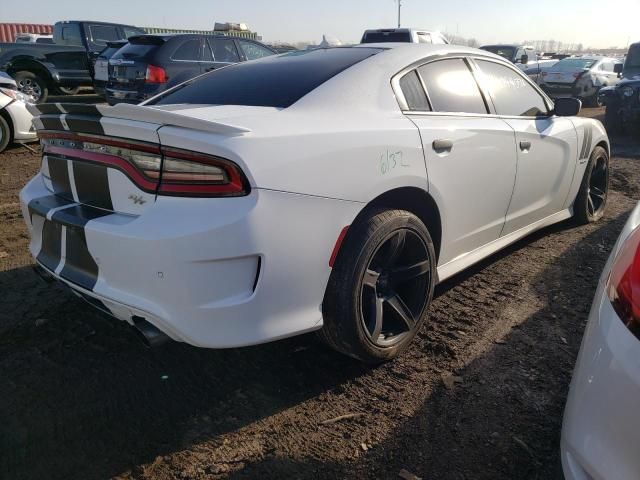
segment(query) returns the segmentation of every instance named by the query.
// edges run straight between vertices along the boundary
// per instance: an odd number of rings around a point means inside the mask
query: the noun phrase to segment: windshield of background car
[[[592,67],[596,62],[596,60],[592,59],[571,58],[562,60],[555,65],[552,70],[555,71],[574,71],[584,69],[588,69]]]
[[[625,63],[625,69],[632,69],[640,68],[640,44],[631,47],[628,53]]]
[[[511,47],[489,46],[485,47],[482,47],[483,50],[488,51],[495,54],[500,56],[510,61],[514,58],[515,48]]]
[[[412,41],[410,32],[407,31],[401,32],[390,31],[392,32],[369,32],[365,34],[361,42],[362,43],[379,43],[402,42],[410,42]]]
[[[382,51],[382,49],[353,47],[320,49],[288,53],[222,68],[187,82],[161,96],[149,103],[158,105],[179,104],[236,105],[287,108],[314,89],[341,72],[357,63]]]

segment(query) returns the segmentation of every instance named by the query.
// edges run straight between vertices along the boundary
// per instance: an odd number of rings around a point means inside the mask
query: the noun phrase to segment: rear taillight
[[[163,84],[167,82],[166,72],[164,68],[152,65],[148,65],[146,71],[145,79],[145,83]]]
[[[606,287],[607,293],[615,311],[623,322],[636,337],[640,338],[640,228],[636,228],[627,238],[614,259]]]
[[[91,135],[78,135],[70,133],[58,133],[40,132],[39,135],[45,154],[58,155],[74,159],[104,164],[121,171],[142,190],[160,195],[210,197],[231,196],[242,196],[248,194],[249,188],[246,178],[236,164],[226,159],[184,150],[171,148],[140,142],[122,140]]]
[[[234,163],[221,158],[175,149],[163,148],[163,163],[160,184],[158,194],[189,196],[237,196],[246,194],[246,183],[242,174],[239,169]]]

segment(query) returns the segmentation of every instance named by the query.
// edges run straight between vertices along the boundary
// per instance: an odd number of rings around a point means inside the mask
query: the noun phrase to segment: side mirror
[[[523,65],[527,65],[529,62],[529,58],[527,54],[523,54],[521,57],[521,62]]]
[[[615,64],[614,65],[614,72],[618,74],[622,73],[624,65],[621,63],[617,63]]]
[[[578,99],[574,98],[557,98],[554,103],[554,113],[558,116],[565,117],[570,116],[574,116],[578,115],[580,111],[582,106],[582,102]]]

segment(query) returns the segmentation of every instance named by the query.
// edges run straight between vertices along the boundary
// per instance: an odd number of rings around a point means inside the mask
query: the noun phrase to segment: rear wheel
[[[18,88],[22,93],[31,98],[32,103],[43,103],[46,101],[48,94],[48,89],[47,84],[44,79],[43,79],[34,73],[29,71],[20,71],[13,75]]]
[[[3,152],[6,148],[11,140],[11,128],[9,124],[5,118],[0,114],[0,152]]]
[[[609,180],[609,160],[608,155],[605,149],[601,147],[596,147],[591,154],[578,194],[574,203],[574,217],[578,223],[583,224],[591,223],[598,220],[603,216],[608,198]]]
[[[433,242],[427,229],[420,219],[408,211],[384,209],[367,212],[362,220],[352,226],[339,254],[329,281],[323,304],[324,327],[319,333],[321,339],[336,350],[369,363],[379,363],[393,358],[406,349],[426,319],[435,284],[436,264]]]

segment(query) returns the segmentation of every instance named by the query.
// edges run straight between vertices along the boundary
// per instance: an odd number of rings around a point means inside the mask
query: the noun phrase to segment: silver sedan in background
[[[637,451],[640,440],[640,416],[638,410],[640,398],[640,203],[633,212],[623,230],[600,279],[573,376],[564,416],[561,445],[563,470],[567,480],[637,480],[640,476],[640,456]]]

